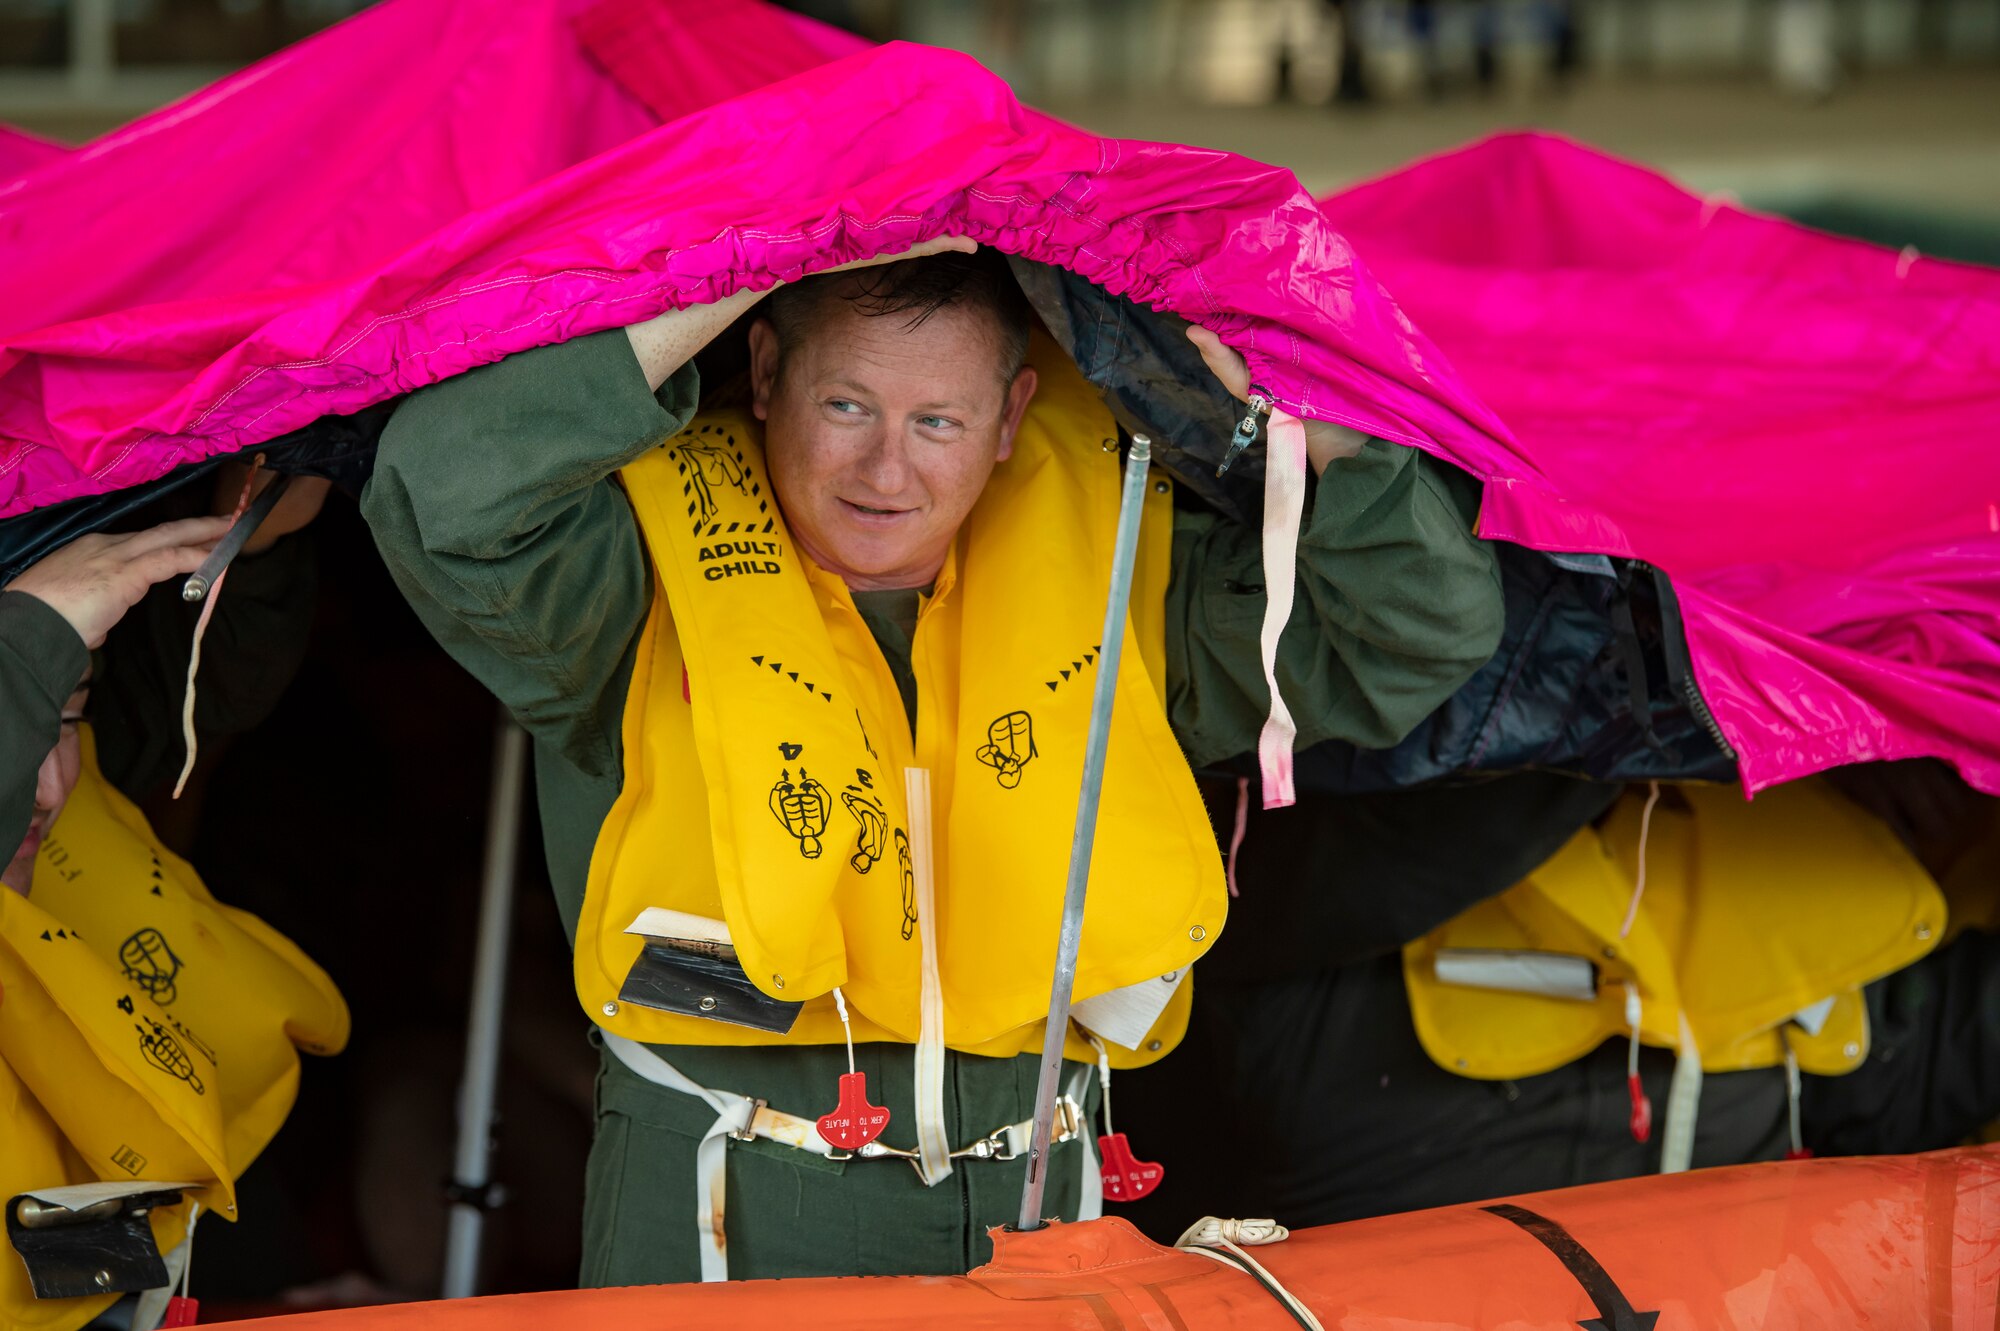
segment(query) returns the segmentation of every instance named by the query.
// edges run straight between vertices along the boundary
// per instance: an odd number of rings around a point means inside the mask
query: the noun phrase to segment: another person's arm
[[[1279,646],[1277,673],[1281,690],[1298,726],[1297,748],[1337,738],[1372,748],[1393,746],[1476,672],[1497,647],[1504,621],[1497,559],[1472,531],[1478,508],[1478,483],[1414,450],[1308,421],[1308,452],[1318,479],[1300,539],[1295,608]],[[1201,766],[1253,750],[1270,705],[1258,645],[1265,600],[1259,533],[1217,516],[1183,514],[1175,521],[1173,581],[1168,592],[1169,713],[1191,762]],[[1242,360],[1203,329],[1189,334],[1226,387],[1241,398],[1249,387]]]

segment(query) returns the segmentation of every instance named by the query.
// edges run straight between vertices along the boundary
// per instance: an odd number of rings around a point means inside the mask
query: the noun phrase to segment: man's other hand
[[[136,533],[116,535],[97,533],[82,536],[29,568],[3,589],[31,594],[61,614],[90,650],[101,646],[111,628],[159,581],[193,572],[231,525],[227,517],[202,517],[171,522]]]
[[[1234,397],[1247,403],[1252,389],[1246,361],[1242,355],[1225,345],[1216,334],[1199,326],[1189,326],[1188,339],[1196,346],[1208,368]],[[1307,418],[1303,422],[1307,441],[1309,459],[1316,472],[1323,473],[1330,460],[1358,456],[1368,437],[1355,429]]]

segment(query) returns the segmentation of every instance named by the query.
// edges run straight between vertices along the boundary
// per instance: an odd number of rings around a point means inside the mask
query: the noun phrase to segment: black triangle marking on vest
[[[786,672],[789,678],[794,682],[799,682],[799,672]]]
[[[54,941],[49,931],[44,930],[41,935],[41,939],[44,941]]]
[[[754,664],[762,666],[764,663],[764,657],[761,655],[754,655],[750,658]]]
[[[56,932],[58,938],[67,939],[69,936],[66,930],[59,928]]]
[[[1059,673],[1064,681],[1067,681],[1070,676],[1071,671],[1067,669],[1063,669],[1059,671]]]
[[[151,894],[157,896],[163,896],[160,885],[156,884],[151,889]]]
[[[830,703],[832,701],[832,697],[831,693],[822,691],[821,696]]]
[[[1096,652],[1086,652],[1084,655],[1084,660],[1088,663],[1094,663]]]
[[[1080,661],[1072,661],[1072,668],[1080,673],[1083,667],[1083,663]]]
[[[772,662],[770,667],[774,673],[778,673],[782,671],[782,663]]]
[[[809,681],[804,682],[804,687],[810,692],[816,692],[815,686]]]
[[[1051,691],[1055,691],[1058,687],[1057,681],[1047,681],[1047,686]]]
[[[739,530],[741,525],[740,522],[733,522],[729,524],[728,531],[733,534]]]
[[[719,534],[721,530],[721,524],[717,523],[710,526],[708,534],[712,537]]]

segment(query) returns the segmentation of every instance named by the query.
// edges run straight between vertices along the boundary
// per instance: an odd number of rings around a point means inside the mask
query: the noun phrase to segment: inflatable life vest
[[[1679,1050],[1684,1020],[1703,1071],[1718,1072],[1770,1067],[1784,1061],[1788,1045],[1803,1070],[1828,1076],[1850,1071],[1867,1057],[1869,1027],[1860,987],[1925,955],[1944,934],[1947,907],[1936,885],[1886,826],[1820,782],[1806,781],[1770,788],[1749,803],[1734,788],[1685,786],[1654,808],[1644,849],[1646,879],[1629,934],[1620,934],[1636,889],[1646,789],[1630,790],[1599,827],[1586,828],[1521,884],[1462,913],[1405,950],[1405,974],[1416,1031],[1438,1065],[1471,1078],[1512,1079],[1544,1073],[1580,1057],[1608,1038],[1628,1034],[1626,984],[1638,991],[1641,1041]],[[1584,984],[1574,996],[1512,992],[1439,979],[1467,963],[1521,954],[1531,975],[1552,957],[1580,968]]]
[[[645,1043],[838,1042],[843,1032],[827,994],[839,985],[856,1019],[855,1038],[917,1042],[926,985],[941,993],[945,1044],[998,1057],[1040,1046],[1101,635],[1121,472],[1113,421],[1067,358],[1040,336],[1031,354],[1042,381],[1008,459],[996,469],[919,615],[911,662],[921,690],[914,738],[895,681],[845,586],[796,550],[768,485],[758,424],[747,411],[709,410],[621,473],[656,566],[657,587],[624,711],[625,784],[595,846],[575,952],[575,982],[586,1011],[606,1030]],[[1114,713],[1076,991],[1079,1000],[1132,986],[1179,981],[1222,928],[1226,906],[1219,858],[1198,793],[1164,713],[1164,603],[1171,544],[1170,486],[1151,482]],[[774,1000],[808,1000],[788,1033],[772,1033],[619,1001],[642,941],[624,930],[653,907],[724,921],[749,981]],[[1147,1031],[1112,1048],[1121,1066],[1153,1061],[1180,1039],[1191,995],[1182,981]],[[904,774],[929,773],[930,830],[912,823]],[[1071,1057],[1094,1059],[1091,1048],[1072,1037]],[[933,904],[921,901],[928,857]]]
[[[292,1106],[299,1075],[298,1051],[332,1055],[347,1041],[349,1012],[328,976],[292,943],[255,917],[214,900],[190,866],[161,845],[138,810],[104,780],[87,727],[78,784],[39,851],[32,896],[0,891],[0,1201],[34,1189],[107,1181],[194,1184],[180,1204],[151,1211],[151,1227],[163,1253],[182,1240],[189,1203],[235,1220],[235,1181],[276,1133]],[[0,1259],[0,1323],[23,1328],[73,1327],[113,1299],[36,1301],[18,1258]]]
[[[1828,1327],[1847,1331],[1993,1331],[2000,1292],[2000,1146],[1907,1157],[1833,1159],[1749,1165],[1622,1181],[1317,1227],[1247,1251],[1326,1328],[1449,1328],[1476,1331],[1770,1331]],[[782,1327],[800,1325],[894,1331],[973,1325],[990,1331],[1074,1331],[1078,1328],[1184,1328],[1188,1331],[1296,1331],[1301,1323],[1250,1273],[1149,1242],[1122,1219],[1108,1218],[1020,1233],[994,1230],[995,1260],[962,1276],[820,1278],[579,1290],[315,1313],[257,1324],[268,1331],[527,1331],[547,1327],[676,1326]]]

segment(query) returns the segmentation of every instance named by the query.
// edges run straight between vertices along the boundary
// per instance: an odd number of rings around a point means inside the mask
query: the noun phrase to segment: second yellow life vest
[[[1636,889],[1645,789],[1629,790],[1600,826],[1583,830],[1524,882],[1466,911],[1404,950],[1405,976],[1417,1035],[1439,1066],[1472,1078],[1511,1079],[1546,1073],[1584,1055],[1608,1038],[1626,1035],[1625,984],[1635,985],[1642,1005],[1641,1042],[1677,1049],[1683,1016],[1705,1072],[1774,1067],[1790,1047],[1803,1071],[1832,1076],[1853,1070],[1868,1054],[1868,1025],[1861,987],[1924,956],[1944,935],[1947,907],[1935,882],[1883,824],[1821,782],[1803,781],[1768,789],[1749,802],[1734,788],[1682,785],[1655,807],[1644,849],[1646,879],[1629,934],[1620,935]],[[1595,997],[1588,1000],[1489,990],[1438,980],[1438,955],[1448,948],[1496,954],[1523,950],[1588,962],[1596,971]]]
[[[844,584],[796,549],[769,486],[759,423],[746,411],[708,411],[622,472],[656,567],[656,591],[624,712],[625,784],[594,849],[574,958],[579,999],[599,1026],[639,1042],[673,1044],[827,1043],[843,1037],[828,994],[841,986],[861,1039],[918,1040],[924,931],[936,946],[946,1044],[995,1057],[1038,1046],[1052,972],[1109,576],[1121,470],[1113,421],[1067,358],[1043,338],[1032,355],[1042,381],[1008,459],[997,467],[920,612],[911,656],[920,698],[913,736],[895,680]],[[1221,931],[1227,900],[1211,826],[1165,713],[1163,606],[1170,560],[1171,496],[1164,478],[1150,486],[1115,706],[1075,996],[1080,1000],[1185,970]],[[772,998],[810,1001],[782,1036],[617,1001],[641,941],[623,930],[648,906],[725,920],[749,979]],[[934,909],[925,919],[915,883],[924,849],[905,802],[905,771],[928,772]],[[1184,982],[1137,1050],[1112,1049],[1120,1064],[1151,1062],[1184,1031],[1191,988]],[[1073,1037],[1072,1057],[1095,1056]]]
[[[105,1181],[194,1184],[182,1203],[153,1210],[149,1218],[163,1254],[182,1239],[189,1205],[235,1220],[235,1181],[275,1135],[291,1108],[299,1080],[299,1051],[332,1055],[345,1044],[350,1024],[345,1003],[327,975],[291,942],[254,916],[216,901],[190,866],[160,844],[140,812],[102,778],[88,728],[84,729],[81,777],[39,851],[31,896],[0,888],[0,1202],[26,1191]],[[39,1329],[82,1325],[95,1307],[116,1299],[36,1301],[17,1257],[0,1253],[0,1325]]]

